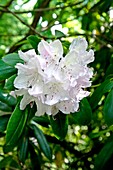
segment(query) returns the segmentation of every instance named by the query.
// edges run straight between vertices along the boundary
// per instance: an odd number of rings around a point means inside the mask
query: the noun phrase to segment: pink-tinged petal
[[[90,63],[94,61],[94,51],[93,50],[89,50],[89,52],[87,52],[87,54],[85,58],[85,63],[89,64]]]
[[[80,54],[80,60],[82,61],[80,61],[82,65],[86,65],[94,61],[94,51],[93,50],[89,50],[89,52],[85,51],[84,53]]]
[[[83,98],[89,96],[90,94],[90,92],[86,91],[85,91],[81,89],[77,95],[78,96],[76,96],[78,101],[82,100]]]
[[[51,50],[50,46],[46,41],[42,40],[41,41],[38,45],[38,50],[41,55],[45,58],[49,56],[50,54],[51,56]]]
[[[68,101],[63,101],[58,103],[56,106],[59,110],[65,114],[70,114],[70,111],[72,113],[78,110],[79,106],[79,103],[77,101],[67,100]]]
[[[63,48],[61,42],[58,40],[53,41],[51,44],[50,42],[50,46],[53,47],[51,49],[55,57],[58,56],[62,56],[63,54]]]
[[[87,40],[86,42],[85,38],[78,37],[74,39],[71,44],[69,48],[70,51],[74,50],[79,51],[85,51],[87,49],[88,45]]]
[[[65,67],[71,67],[71,66],[76,64],[79,63],[79,56],[77,51],[73,50],[74,51],[69,51],[69,52],[65,57],[63,62],[65,63],[63,64],[67,66]]]
[[[26,52],[22,52],[21,49],[18,53],[20,58],[26,62],[28,62],[31,58],[35,56],[36,54],[34,49],[32,49]]]

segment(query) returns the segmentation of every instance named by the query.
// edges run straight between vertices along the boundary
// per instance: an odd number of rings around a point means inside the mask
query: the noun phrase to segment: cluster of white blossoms
[[[85,90],[84,89],[92,85],[90,79],[93,75],[93,72],[91,68],[87,67],[87,63],[88,64],[94,60],[94,54],[93,50],[86,51],[88,45],[86,40],[83,38],[77,37],[79,38],[74,39],[69,48],[69,53],[65,56],[63,56],[63,48],[61,42],[58,40],[52,41],[54,42],[49,43],[43,40],[38,44],[38,55],[36,54],[34,49],[30,50],[26,52],[19,51],[19,57],[24,60],[24,64],[20,63],[15,64],[18,70],[18,74],[14,82],[14,86],[17,88],[16,93],[17,96],[23,96],[23,97],[20,103],[20,110],[24,110],[27,104],[35,102],[37,106],[37,110],[36,115],[39,116],[46,114],[51,115],[55,115],[60,111],[66,114],[72,113],[77,111],[79,107],[79,103],[81,99],[88,96],[91,93]]]

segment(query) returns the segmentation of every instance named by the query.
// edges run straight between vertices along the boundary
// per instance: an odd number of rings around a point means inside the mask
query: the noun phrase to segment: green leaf
[[[104,170],[104,168],[106,164],[110,158],[113,154],[113,134],[108,140],[97,156],[95,160],[94,167],[95,165],[95,170]]]
[[[78,123],[76,124],[83,125],[88,125],[90,122],[92,118],[92,111],[88,101],[85,97],[80,103],[79,111],[75,113],[70,114],[69,116],[69,120],[71,123],[71,124],[75,123],[74,124]]]
[[[65,34],[62,32],[58,30],[55,30],[55,35],[57,38],[64,37],[65,37]]]
[[[6,157],[0,161],[0,168],[4,168],[8,167],[10,163],[12,160],[12,156],[8,156]]]
[[[4,115],[0,116],[0,132],[4,132],[6,129],[7,125],[10,115],[8,114],[9,115]]]
[[[6,112],[11,112],[12,110],[12,108],[5,103],[4,103],[0,101],[0,110]]]
[[[113,64],[110,64],[106,71],[105,77],[106,75],[106,77],[110,75],[113,75]]]
[[[4,61],[0,60],[0,81],[4,80],[8,78],[14,74],[16,73],[16,68],[14,68],[6,64]]]
[[[58,139],[63,140],[65,137],[67,133],[68,127],[68,116],[60,112],[61,113],[59,113],[53,117],[54,116],[50,116],[50,123],[53,131],[55,135]]]
[[[112,125],[113,123],[113,88],[109,93],[105,101],[104,108],[104,118],[105,120],[108,125]]]
[[[52,153],[48,143],[47,142],[47,141],[42,131],[34,124],[32,124],[31,127],[34,131],[34,134],[40,147],[40,148],[46,157],[50,160],[52,159]]]
[[[26,159],[28,151],[28,137],[27,136],[23,136],[23,137],[20,143],[19,150],[19,160],[24,163]]]
[[[4,89],[10,90],[14,90],[15,89],[14,85],[14,81],[17,75],[15,74],[13,75],[6,80],[5,84]]]
[[[6,137],[6,146],[9,145],[15,146],[15,144],[18,140],[22,133],[27,119],[28,112],[27,108],[25,111],[20,110],[19,105],[21,103],[18,103],[10,118],[7,126]]]
[[[0,92],[0,101],[5,103],[10,106],[15,106],[17,102],[16,98],[15,98],[12,96],[6,93],[3,93],[1,90]]]
[[[108,79],[106,80],[98,87],[97,88],[92,95],[89,102],[91,106],[92,109],[96,108],[96,107],[101,99],[103,95],[104,94],[110,90],[111,90],[111,89],[113,86],[113,81],[112,81]]]
[[[34,116],[33,118],[33,122],[34,121],[43,126],[44,127],[48,127],[50,122],[49,121],[49,120],[47,116],[43,116],[39,117],[40,116]]]
[[[21,63],[25,62],[21,59],[20,58],[18,54],[16,53],[13,53],[5,55],[2,59],[5,63],[13,67],[18,63]]]
[[[42,40],[40,38],[34,35],[31,35],[27,38],[29,42],[35,50],[36,52],[37,50],[38,43]]]
[[[42,159],[42,155],[41,154],[36,152],[34,147],[33,146],[35,145],[31,146],[33,145],[29,143],[29,149],[31,161],[32,167],[33,170],[37,170],[35,169],[41,170]]]

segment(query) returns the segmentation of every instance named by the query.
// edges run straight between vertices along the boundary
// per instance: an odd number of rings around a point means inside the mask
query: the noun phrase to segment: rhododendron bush
[[[113,170],[112,162],[113,156],[113,7],[113,0],[108,1],[104,0],[86,1],[79,0],[75,1],[65,0],[4,0],[0,2],[0,170],[94,170]]]

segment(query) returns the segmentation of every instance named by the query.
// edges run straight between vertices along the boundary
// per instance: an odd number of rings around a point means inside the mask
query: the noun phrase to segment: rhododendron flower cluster
[[[83,98],[88,96],[91,93],[84,89],[92,85],[90,80],[93,75],[93,70],[86,65],[94,61],[94,54],[93,50],[86,51],[88,45],[86,39],[79,37],[74,39],[69,48],[69,51],[66,56],[63,56],[63,48],[61,42],[58,40],[52,41],[54,42],[49,43],[43,40],[38,44],[38,54],[36,54],[34,49],[30,50],[26,52],[19,51],[19,57],[24,60],[24,64],[20,63],[15,64],[18,70],[18,74],[14,82],[14,86],[17,88],[16,93],[17,96],[23,96],[23,97],[20,103],[20,110],[24,110],[29,103],[35,102],[37,106],[37,110],[36,115],[40,116],[46,113],[49,115],[55,115],[60,111],[65,114],[73,113],[77,111],[79,107],[79,103]]]

